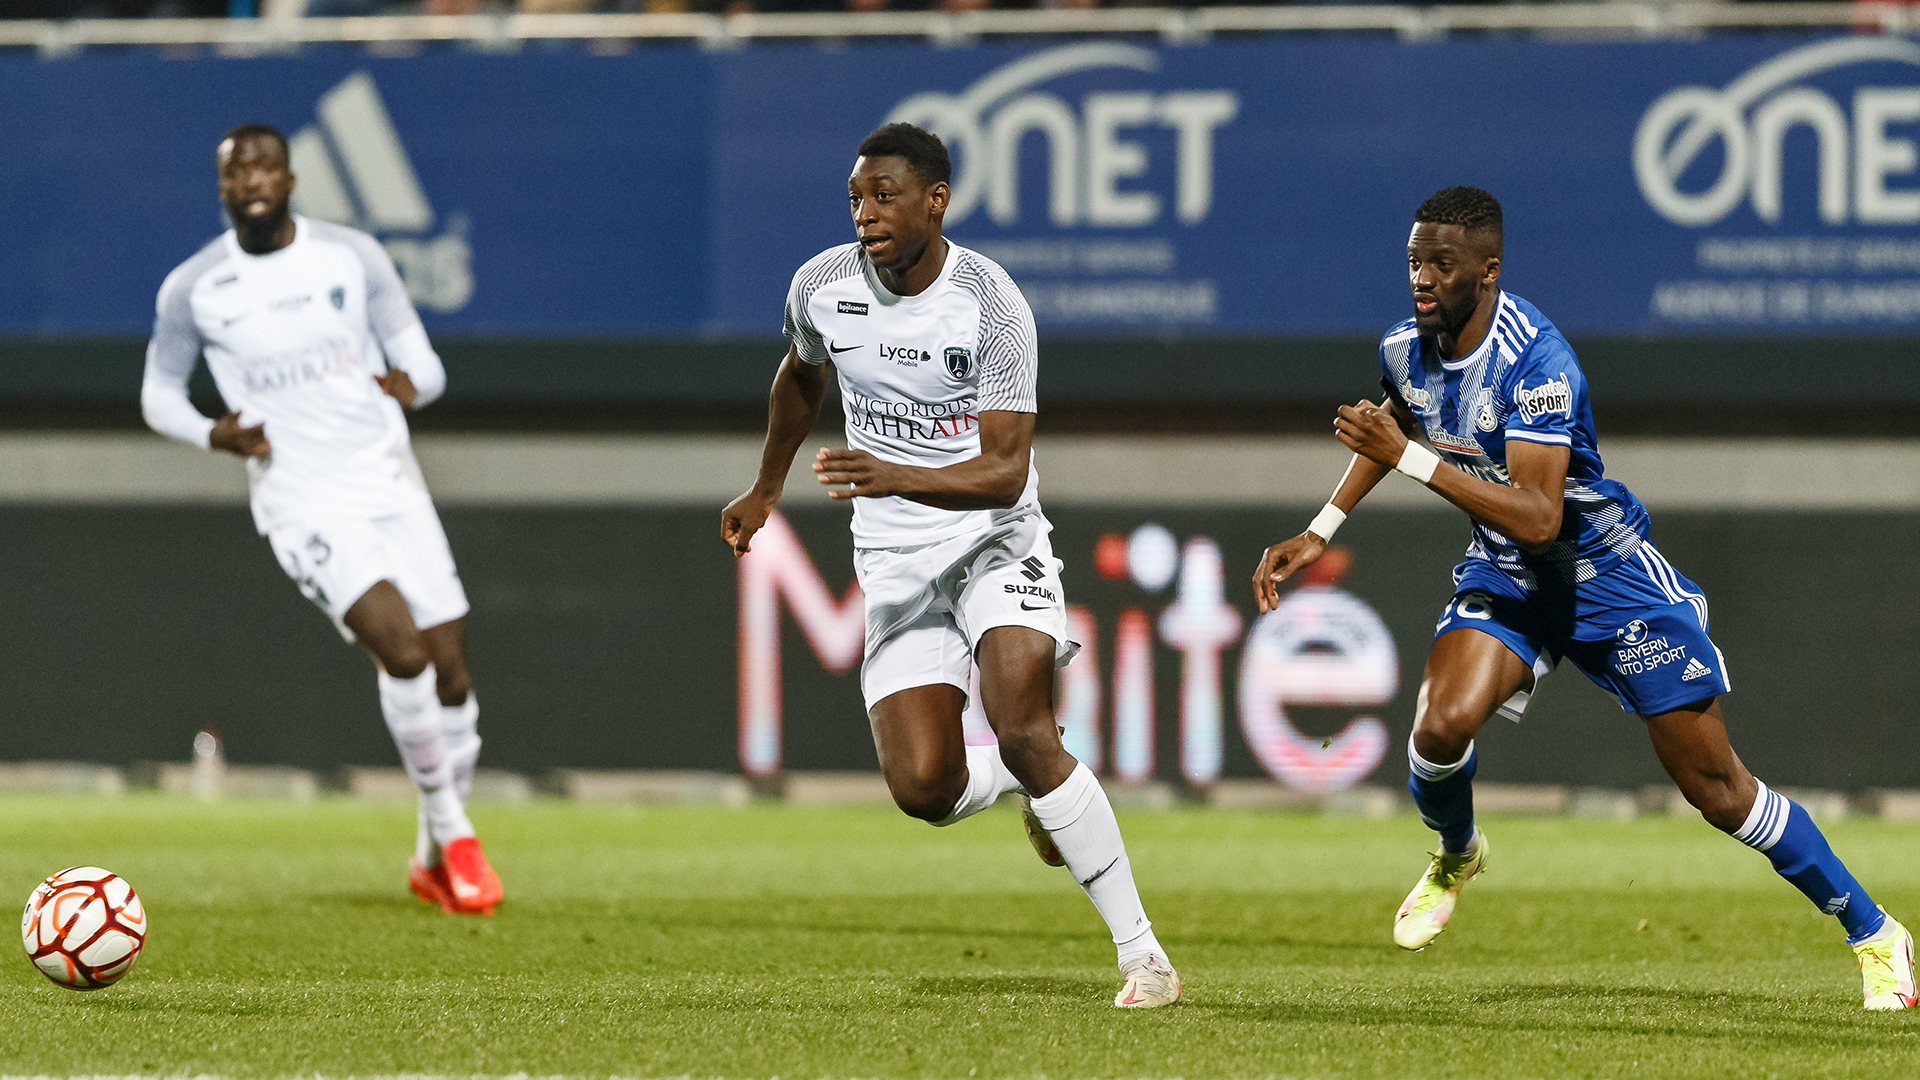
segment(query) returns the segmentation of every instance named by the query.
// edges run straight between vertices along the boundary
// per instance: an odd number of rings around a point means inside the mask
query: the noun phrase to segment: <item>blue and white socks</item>
[[[1744,823],[1732,836],[1768,856],[1776,872],[1802,892],[1815,906],[1839,919],[1847,931],[1849,945],[1868,939],[1880,930],[1887,919],[1833,851],[1804,808],[1757,781],[1759,792]]]
[[[1440,834],[1443,852],[1456,855],[1465,854],[1470,850],[1475,833],[1471,782],[1477,768],[1477,758],[1472,740],[1459,761],[1445,765],[1428,762],[1418,753],[1410,735],[1408,745],[1410,769],[1408,788],[1425,823]]]

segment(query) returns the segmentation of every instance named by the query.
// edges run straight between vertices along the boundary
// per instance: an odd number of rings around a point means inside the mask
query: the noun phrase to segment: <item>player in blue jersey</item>
[[[1487,865],[1488,839],[1474,824],[1472,801],[1476,732],[1497,712],[1518,719],[1538,678],[1564,658],[1642,717],[1660,762],[1706,821],[1768,855],[1777,872],[1842,924],[1860,963],[1867,1009],[1899,1010],[1916,1005],[1912,935],[1874,903],[1835,854],[1805,809],[1753,778],[1730,746],[1717,699],[1730,689],[1724,658],[1708,636],[1708,606],[1700,589],[1669,564],[1649,538],[1648,512],[1626,487],[1604,477],[1584,376],[1566,339],[1532,304],[1501,291],[1502,215],[1498,201],[1478,188],[1450,187],[1433,194],[1416,212],[1407,254],[1415,317],[1390,329],[1379,347],[1387,399],[1340,408],[1336,436],[1356,454],[1331,501],[1301,535],[1266,549],[1253,582],[1262,613],[1276,606],[1278,583],[1318,559],[1348,512],[1391,471],[1405,472],[1466,512],[1473,520],[1471,546],[1454,572],[1455,593],[1441,613],[1420,691],[1409,749],[1411,793],[1426,823],[1440,834],[1440,849],[1394,918],[1394,939],[1404,949],[1421,950],[1445,930],[1463,886]]]

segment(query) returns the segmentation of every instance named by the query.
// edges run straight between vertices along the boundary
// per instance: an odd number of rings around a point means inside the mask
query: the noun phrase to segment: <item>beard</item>
[[[241,248],[251,253],[263,253],[276,247],[278,238],[290,219],[290,197],[283,197],[280,201],[258,216],[247,216],[232,204],[228,204],[228,214],[232,220]]]

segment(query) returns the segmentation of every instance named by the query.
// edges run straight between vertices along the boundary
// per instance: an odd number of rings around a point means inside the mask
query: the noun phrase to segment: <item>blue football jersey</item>
[[[1381,341],[1380,355],[1383,372],[1415,413],[1426,436],[1445,461],[1481,479],[1508,484],[1507,447],[1513,441],[1569,446],[1571,453],[1565,485],[1566,508],[1559,537],[1543,555],[1531,555],[1500,534],[1476,522],[1467,557],[1492,563],[1531,590],[1540,569],[1554,563],[1579,583],[1606,572],[1639,549],[1647,537],[1649,518],[1644,506],[1624,485],[1604,477],[1584,375],[1567,340],[1531,303],[1503,292],[1489,334],[1472,354],[1450,362],[1440,359],[1434,341],[1421,337],[1412,319],[1393,327]]]

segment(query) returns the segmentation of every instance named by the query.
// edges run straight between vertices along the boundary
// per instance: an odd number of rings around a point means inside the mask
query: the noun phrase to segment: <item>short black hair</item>
[[[237,142],[243,139],[253,137],[267,137],[276,141],[280,146],[284,155],[290,162],[290,148],[287,139],[279,129],[261,122],[248,122],[237,125],[226,132],[221,141],[222,144],[231,141]]]
[[[1500,254],[1503,247],[1503,219],[1500,202],[1486,191],[1468,186],[1449,186],[1432,194],[1416,209],[1414,222],[1460,226],[1470,234],[1477,234],[1490,241],[1493,254]]]
[[[874,130],[863,139],[858,148],[858,157],[899,156],[930,187],[937,183],[951,183],[952,163],[946,147],[937,136],[917,126],[905,123],[891,123]]]

